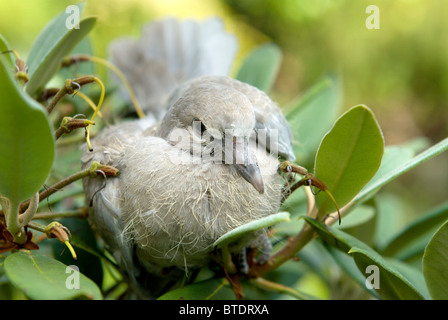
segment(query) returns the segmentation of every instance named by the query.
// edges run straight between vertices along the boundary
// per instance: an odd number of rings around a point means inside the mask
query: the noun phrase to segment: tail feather
[[[186,20],[182,21],[172,18],[169,18],[153,22],[144,26],[140,40],[124,38],[113,41],[109,47],[110,59],[127,77],[145,113],[150,113],[158,119],[162,118],[166,111],[166,101],[174,89],[186,81],[204,75],[229,75],[237,50],[238,45],[235,36],[226,32],[222,21],[218,18],[213,18],[200,22],[193,20]],[[125,97],[129,96],[123,91]]]

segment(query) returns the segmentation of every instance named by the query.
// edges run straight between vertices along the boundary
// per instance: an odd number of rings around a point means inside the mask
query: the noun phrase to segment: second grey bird
[[[101,179],[87,178],[83,181],[87,197],[92,200],[90,219],[111,249],[118,262],[131,276],[137,272],[136,265],[140,265],[153,274],[161,274],[162,270],[173,267],[186,271],[203,265],[209,261],[214,242],[224,234],[246,223],[279,212],[283,182],[277,171],[279,162],[278,155],[294,161],[291,145],[291,131],[279,108],[265,93],[249,85],[225,76],[199,76],[178,86],[166,100],[164,116],[156,124],[150,118],[125,122],[105,129],[92,140],[93,152],[85,152],[82,159],[84,169],[94,161],[113,166],[120,170],[120,177],[108,179],[104,188]],[[260,234],[255,234],[235,244],[235,252],[250,244]]]

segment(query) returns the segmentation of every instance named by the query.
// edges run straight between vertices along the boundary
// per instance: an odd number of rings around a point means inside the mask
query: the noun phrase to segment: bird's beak
[[[256,189],[260,194],[264,194],[264,185],[261,172],[257,162],[256,156],[252,151],[248,149],[248,144],[245,140],[244,142],[237,141],[236,142],[234,138],[233,149],[233,165],[236,169],[238,173]]]

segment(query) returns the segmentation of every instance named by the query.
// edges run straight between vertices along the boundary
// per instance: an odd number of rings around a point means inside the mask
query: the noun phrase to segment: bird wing
[[[86,195],[86,199],[91,209],[89,213],[90,222],[102,237],[110,249],[119,265],[120,265],[127,271],[131,278],[135,278],[139,272],[133,262],[133,249],[131,244],[123,238],[123,232],[125,225],[122,219],[121,210],[121,192],[118,178],[109,178],[105,180],[100,177],[87,177],[83,179],[83,184]],[[97,136],[92,141],[93,152],[85,151],[81,159],[83,169],[89,168],[94,161],[98,162],[105,165],[116,166],[119,162],[128,146],[133,144],[140,136],[143,130],[147,129],[153,121],[149,119],[124,122],[117,125],[106,128]]]
[[[192,20],[180,20],[172,18],[168,18],[150,23],[144,26],[140,40],[124,38],[113,41],[109,47],[110,59],[124,74],[128,79],[136,95],[139,102],[146,113],[150,112],[160,120],[166,111],[165,103],[172,91],[182,83],[188,80],[204,75],[228,75],[236,54],[238,45],[235,36],[226,32],[222,20],[218,18],[213,18],[200,22]],[[128,97],[127,93],[123,91],[124,96]]]

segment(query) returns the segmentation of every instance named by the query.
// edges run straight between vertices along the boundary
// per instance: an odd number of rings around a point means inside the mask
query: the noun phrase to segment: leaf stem
[[[19,208],[19,204],[14,201],[9,200],[6,205],[4,200],[2,204],[2,208],[5,203],[6,209],[6,225],[8,230],[14,238],[14,242],[21,244],[25,243],[27,239],[26,234],[24,228],[20,225],[19,220],[19,214],[18,212]]]
[[[58,91],[49,104],[48,104],[46,109],[48,114],[50,114],[58,103],[60,102],[65,95],[74,93],[77,88],[78,90],[80,86],[90,83],[94,82],[94,76],[86,76],[84,77],[78,78],[73,80],[69,79],[66,79],[65,82],[64,86]]]
[[[229,251],[227,245],[226,245],[221,248],[221,253],[222,259],[224,266],[225,270],[230,274],[235,274],[236,272],[236,267],[232,260],[232,256]]]
[[[30,199],[30,203],[29,207],[25,210],[26,211],[18,216],[19,224],[20,227],[25,227],[33,218],[37,210],[39,202],[39,192],[36,192],[34,196]]]

